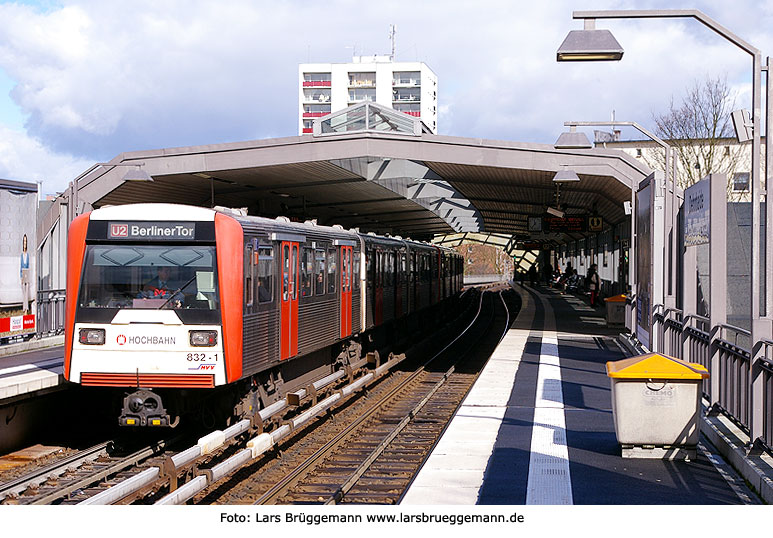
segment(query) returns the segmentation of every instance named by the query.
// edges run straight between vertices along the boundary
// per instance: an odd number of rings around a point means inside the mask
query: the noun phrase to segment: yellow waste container
[[[691,459],[695,457],[699,434],[701,381],[709,377],[709,373],[702,365],[655,353],[651,353],[616,361],[606,362],[606,369],[611,385],[613,416],[617,438],[622,448],[622,457],[641,457],[679,459]]]
[[[625,325],[626,301],[626,296],[622,294],[613,297],[605,298],[604,300],[606,304],[606,321],[608,326],[621,325]]]

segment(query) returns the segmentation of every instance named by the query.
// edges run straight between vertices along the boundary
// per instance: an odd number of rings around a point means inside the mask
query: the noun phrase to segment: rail
[[[38,290],[37,295],[37,312],[36,333],[38,337],[58,335],[64,333],[65,313],[65,289],[52,289],[48,290]]]

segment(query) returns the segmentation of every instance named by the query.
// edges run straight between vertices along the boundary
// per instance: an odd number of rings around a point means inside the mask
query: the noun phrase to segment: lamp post
[[[760,318],[759,296],[761,280],[760,263],[760,197],[762,193],[760,179],[761,129],[761,79],[762,69],[761,52],[756,48],[698,10],[603,10],[599,11],[575,11],[572,18],[585,20],[585,30],[571,32],[559,49],[557,55],[558,61],[571,61],[618,60],[623,56],[607,39],[602,47],[597,46],[600,34],[595,29],[595,19],[693,18],[737,46],[752,56],[753,86],[752,95],[753,105],[752,128],[751,184],[752,213],[750,309],[752,350],[751,365],[752,393],[751,402],[758,402],[761,408],[763,386],[760,371],[760,347],[755,345],[761,336],[770,336],[773,325],[770,317],[773,312],[773,292],[769,276],[765,296],[765,319]],[[749,425],[752,443],[762,434],[763,417],[754,405],[750,405],[751,420]],[[770,232],[771,217],[769,198],[766,193],[765,201],[768,226],[766,244],[771,247]],[[771,63],[768,57],[767,75],[768,109],[768,120],[771,115],[770,107],[771,89],[769,68]],[[766,175],[771,175],[772,153],[766,149]],[[770,275],[773,257],[768,247],[766,265]],[[672,223],[675,208],[672,204]]]

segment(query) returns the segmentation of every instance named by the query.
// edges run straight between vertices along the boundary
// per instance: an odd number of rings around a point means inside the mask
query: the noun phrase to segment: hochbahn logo
[[[175,337],[165,336],[149,336],[145,335],[133,336],[128,337],[122,334],[117,336],[116,341],[118,345],[175,345]]]
[[[161,240],[175,240],[186,239],[190,240],[195,239],[195,223],[174,222],[154,223],[111,222],[109,225],[108,239],[135,239],[139,238]]]

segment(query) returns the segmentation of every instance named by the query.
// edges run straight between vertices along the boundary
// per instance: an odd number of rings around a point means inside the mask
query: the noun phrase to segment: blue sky
[[[297,65],[306,61],[349,62],[354,46],[361,55],[389,52],[388,25],[397,24],[397,60],[426,61],[439,77],[439,134],[552,144],[568,120],[609,120],[613,111],[619,121],[635,121],[653,129],[652,114],[666,110],[672,97],[677,101],[686,88],[706,76],[726,76],[740,107],[750,108],[750,57],[694,21],[598,21],[597,27],[611,29],[626,51],[622,62],[574,65],[556,63],[554,53],[569,30],[582,28],[582,22],[571,20],[572,10],[605,9],[699,9],[766,53],[773,52],[773,2],[751,0],[678,2],[659,0],[552,0],[548,2],[468,0],[394,0],[386,10],[382,3],[347,0],[312,1],[225,0],[221,2],[198,0],[65,0],[57,2],[0,2],[0,178],[43,182],[45,192],[62,191],[70,180],[96,162],[105,161],[125,151],[297,135]]]

